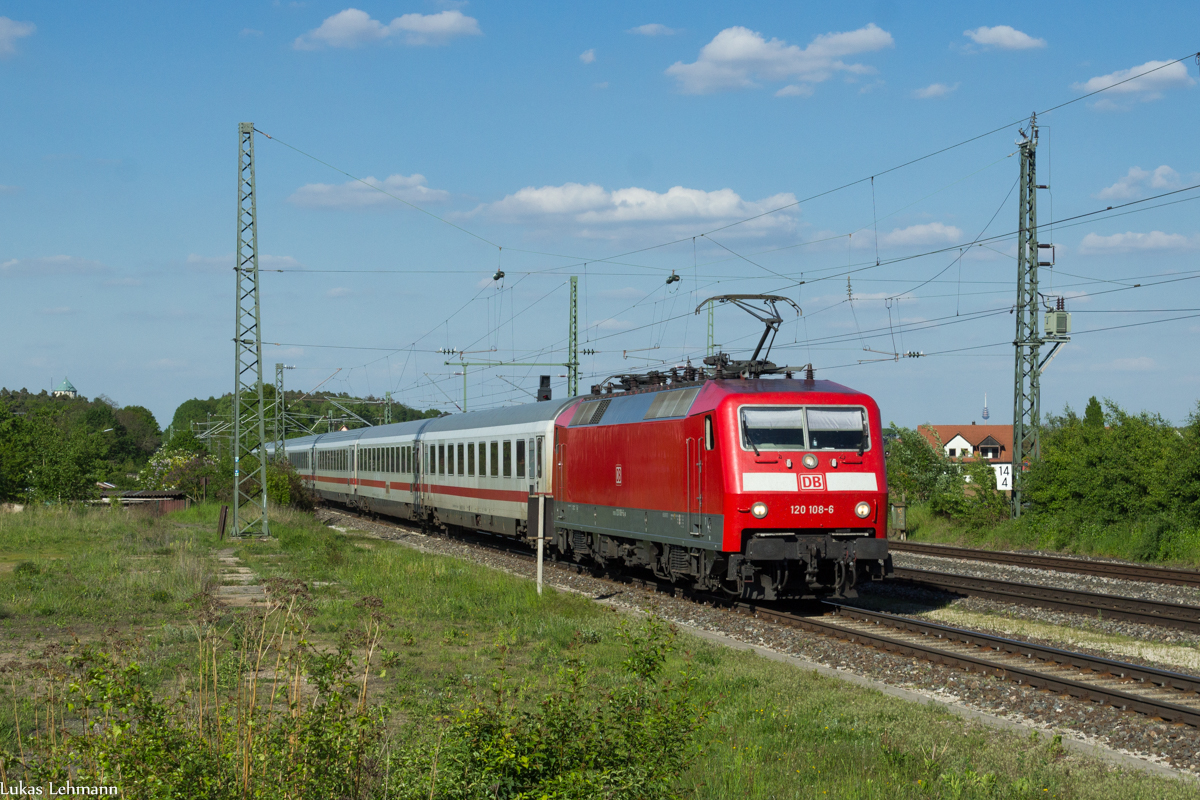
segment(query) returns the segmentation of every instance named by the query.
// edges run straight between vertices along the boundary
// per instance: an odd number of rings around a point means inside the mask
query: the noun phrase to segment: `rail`
[[[908,552],[920,555],[969,560],[1130,580],[1160,583],[1200,588],[1200,572],[1193,570],[1109,562],[1059,556],[1047,556],[1006,552],[895,540],[888,540],[889,550],[896,552]]]
[[[1018,604],[1111,618],[1196,632],[1200,632],[1200,607],[1013,582],[895,567],[893,579],[956,594]]]

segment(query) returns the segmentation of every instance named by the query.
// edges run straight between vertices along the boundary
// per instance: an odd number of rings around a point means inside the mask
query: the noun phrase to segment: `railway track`
[[[895,567],[893,578],[921,586],[961,595],[979,597],[998,601],[1111,618],[1196,632],[1200,632],[1200,607],[1057,588],[906,568]]]
[[[1066,572],[1128,580],[1159,583],[1200,588],[1200,571],[1182,569],[1108,562],[1057,556],[1032,555],[894,540],[889,540],[889,547],[892,551],[937,557],[979,561],[1007,565]]]
[[[1171,722],[1200,727],[1200,677],[1172,672],[997,636],[834,603],[824,603],[825,614],[807,614],[714,596],[692,593],[674,585],[651,578],[627,577],[607,580],[726,609],[761,620],[978,673]],[[534,557],[527,550],[493,536],[469,536],[469,540],[530,561]],[[571,563],[551,562],[552,566],[580,572],[585,568]],[[411,533],[409,526],[388,522],[375,523]]]

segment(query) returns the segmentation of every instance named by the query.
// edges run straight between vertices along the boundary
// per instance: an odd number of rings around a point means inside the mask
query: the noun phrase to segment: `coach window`
[[[466,447],[467,457],[467,476],[475,476],[475,448],[474,443],[467,443]]]
[[[544,437],[538,435],[537,439],[536,454],[537,474],[537,478],[540,479],[543,477],[543,459]]]
[[[503,456],[502,460],[503,470],[503,477],[509,478],[512,477],[512,445],[511,441],[503,441]]]
[[[490,477],[499,477],[499,443],[494,441],[490,443],[490,457],[489,461],[490,467]]]
[[[486,466],[486,442],[478,442],[478,475],[481,477],[485,477],[487,473]]]
[[[457,446],[457,453],[458,475],[462,477],[465,473],[464,466],[464,444],[460,443]]]
[[[437,449],[438,465],[438,474],[445,474],[445,445],[439,444]]]
[[[516,478],[525,478],[525,440],[517,440],[516,445]]]
[[[447,447],[447,475],[453,475],[455,471],[454,466],[454,461],[455,449],[453,444],[449,444]]]

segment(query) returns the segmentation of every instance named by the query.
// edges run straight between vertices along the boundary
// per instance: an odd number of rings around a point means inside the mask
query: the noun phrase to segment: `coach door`
[[[351,459],[350,470],[351,480],[349,481],[350,485],[348,488],[349,493],[354,496],[358,496],[359,478],[359,444],[356,442],[350,450],[349,455]]]
[[[418,519],[422,516],[423,502],[422,481],[424,477],[424,445],[420,439],[414,439],[412,447],[412,485],[414,517]]]
[[[703,490],[703,471],[704,449],[702,441],[694,438],[687,438],[686,443],[686,471],[687,531],[694,536],[700,536],[702,528]]]

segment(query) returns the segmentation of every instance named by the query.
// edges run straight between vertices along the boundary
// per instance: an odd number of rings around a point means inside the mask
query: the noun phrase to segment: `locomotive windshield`
[[[743,446],[748,449],[763,450],[865,450],[870,448],[866,412],[860,407],[743,407],[741,411]]]

